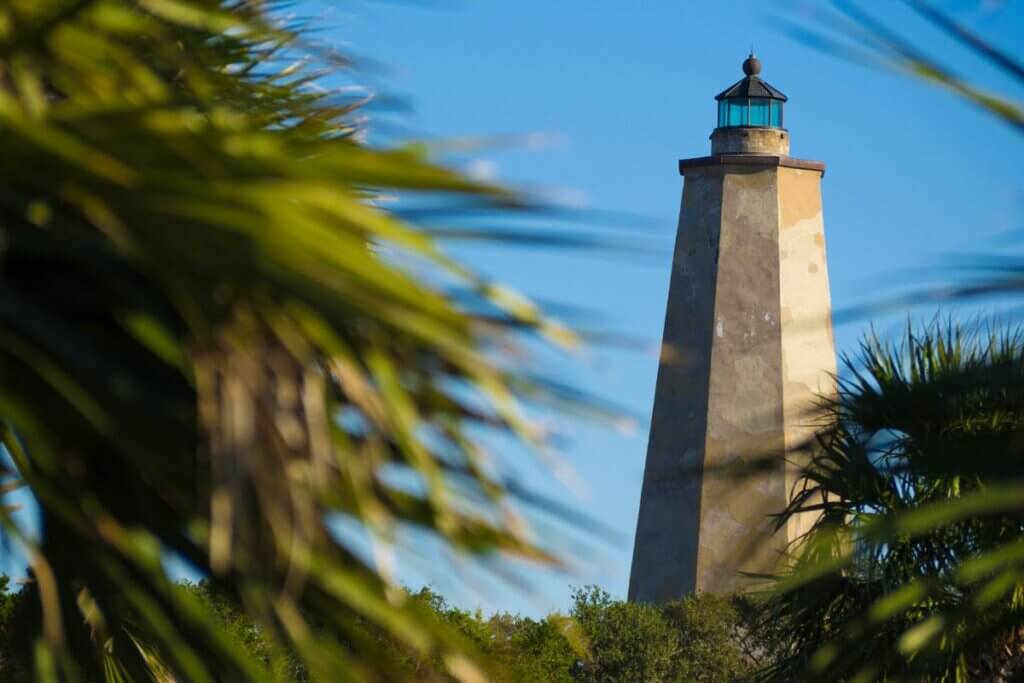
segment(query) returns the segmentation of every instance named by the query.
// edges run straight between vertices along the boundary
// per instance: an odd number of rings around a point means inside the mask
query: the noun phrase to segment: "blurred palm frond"
[[[293,649],[308,673],[321,680],[395,680],[353,618],[461,681],[483,680],[484,670],[460,637],[397,591],[384,557],[398,527],[415,526],[460,552],[482,556],[502,554],[552,566],[556,555],[529,532],[497,467],[480,445],[481,433],[500,433],[540,447],[545,435],[529,420],[529,404],[586,407],[580,397],[520,373],[512,358],[524,334],[572,348],[579,338],[523,298],[445,257],[435,237],[373,200],[382,194],[424,197],[507,212],[531,207],[522,196],[432,163],[418,147],[375,149],[357,140],[359,98],[344,98],[314,84],[348,64],[341,55],[309,46],[306,24],[279,19],[290,3],[205,0],[12,0],[0,4],[0,279],[0,418],[11,471],[27,485],[41,509],[41,537],[35,541],[3,510],[4,527],[26,547],[42,612],[26,618],[23,652],[40,680],[145,680],[150,675],[191,681],[262,680],[259,665],[244,656],[164,569],[169,556],[185,562],[239,602],[271,641]],[[367,548],[342,543],[327,520],[349,519],[367,530]],[[497,314],[484,318],[444,292],[455,283]],[[340,639],[325,642],[318,626],[331,627]]]

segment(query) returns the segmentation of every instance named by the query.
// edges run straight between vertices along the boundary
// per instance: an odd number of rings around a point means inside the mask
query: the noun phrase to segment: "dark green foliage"
[[[738,597],[726,597],[710,594],[703,594],[695,598],[687,598],[667,604],[662,609],[663,617],[676,633],[679,644],[679,653],[675,663],[675,680],[699,683],[721,683],[743,679],[751,673],[754,663],[761,661],[767,653],[748,635],[748,615],[754,607],[749,600]]]
[[[27,637],[33,620],[38,621],[30,612],[34,606],[29,600],[34,588],[30,586],[17,592],[10,592],[10,578],[3,575],[0,579],[0,681],[30,681],[31,662],[25,646],[31,646],[31,637]]]
[[[493,680],[524,683],[531,681],[596,683],[627,682],[687,683],[692,682],[721,683],[743,680],[752,670],[752,661],[745,653],[744,629],[735,598],[706,595],[686,598],[660,606],[616,600],[597,586],[574,589],[569,616],[554,614],[541,621],[503,613],[489,617],[450,607],[437,595],[424,590],[418,597],[429,599],[443,620],[471,639],[492,665]]]
[[[499,613],[489,618],[488,623],[493,645],[491,650],[493,661],[501,663],[494,680],[511,682],[548,681],[555,683],[571,683],[574,679],[571,674],[580,658],[565,635],[565,631],[574,627],[567,620],[556,615],[540,620]]]
[[[423,608],[466,639],[467,650],[477,652],[490,680],[499,683],[687,683],[692,682],[723,683],[745,680],[751,669],[751,661],[741,650],[741,620],[733,598],[704,595],[658,606],[613,600],[607,593],[593,586],[574,590],[570,616],[555,614],[539,620],[500,612],[490,616],[453,607],[434,591],[424,588],[408,596],[413,608]],[[302,683],[326,679],[310,676],[294,653],[274,643],[236,600],[206,580],[183,587],[197,599],[226,638],[245,653],[258,671],[258,680],[264,683]],[[17,593],[6,592],[7,578],[0,578],[0,680],[32,680],[26,672],[31,661],[21,649],[28,643],[15,632],[39,617],[19,608],[36,609],[33,583]],[[420,656],[357,615],[351,615],[345,633],[357,633],[372,642],[383,667],[391,672],[392,680],[452,682],[442,662]],[[324,623],[317,628],[317,640],[345,650],[352,646],[339,631]]]
[[[590,643],[590,656],[576,674],[575,680],[597,683],[608,681],[657,681],[684,683],[694,681],[714,683],[743,680],[752,670],[752,661],[744,652],[745,631],[734,603],[740,599],[703,594],[660,605],[616,601],[600,588],[586,587],[575,591],[571,613]]]
[[[590,683],[602,683],[607,680],[618,681],[650,681],[673,680],[669,677],[673,670],[673,662],[679,655],[679,638],[657,608],[645,604],[613,601],[607,593],[595,586],[575,590],[571,615],[577,619],[589,642],[591,655],[576,679]]]
[[[479,610],[472,612],[448,605],[444,598],[425,587],[413,595],[415,599],[430,605],[432,611],[440,617],[441,621],[454,628],[471,642],[488,666],[488,674],[492,681],[504,683],[525,683],[529,681],[546,681],[571,683],[570,671],[578,658],[564,633],[564,629],[571,626],[564,617],[553,615],[541,620],[503,613],[487,617]]]
[[[18,593],[10,593],[10,579],[6,576],[0,576],[0,639],[6,641],[9,636],[7,630],[11,621],[11,617],[18,600]]]
[[[762,615],[762,636],[780,656],[765,676],[778,681],[813,678],[819,680],[872,679],[927,681],[1004,680],[1024,675],[1024,476],[1021,434],[1024,423],[1024,333],[1019,329],[983,331],[949,325],[933,325],[892,345],[868,337],[857,358],[845,359],[849,374],[829,407],[832,422],[812,451],[797,496],[779,522],[799,513],[820,514],[796,562]]]
[[[289,683],[293,681],[303,681],[307,679],[305,670],[298,658],[285,648],[271,642],[256,623],[247,615],[240,604],[222,591],[217,590],[210,581],[202,581],[196,584],[186,582],[185,587],[198,598],[206,609],[211,613],[219,628],[234,642],[241,646],[251,660],[257,664],[263,673],[265,683]]]

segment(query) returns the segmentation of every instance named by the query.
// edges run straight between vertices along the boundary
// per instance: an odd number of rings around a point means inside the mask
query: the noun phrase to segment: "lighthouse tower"
[[[812,436],[816,396],[832,391],[835,363],[820,187],[824,164],[789,157],[789,133],[782,125],[786,96],[760,78],[761,64],[752,54],[742,65],[745,77],[717,96],[719,121],[711,136],[711,155],[678,162],[684,184],[629,588],[630,600],[665,601],[698,591],[727,592],[740,588],[744,572],[769,572],[789,543],[799,537],[808,520],[791,520],[789,527],[774,534],[771,516],[786,507],[796,476],[795,464],[784,462],[783,453]],[[777,455],[768,469],[744,478],[729,476],[735,466],[768,455]]]

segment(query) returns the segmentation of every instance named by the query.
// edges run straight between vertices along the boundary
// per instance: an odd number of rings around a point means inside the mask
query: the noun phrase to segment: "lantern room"
[[[718,102],[718,128],[752,127],[761,128],[783,128],[783,104],[788,100],[784,94],[760,78],[761,62],[751,53],[742,65],[745,77],[715,97]]]

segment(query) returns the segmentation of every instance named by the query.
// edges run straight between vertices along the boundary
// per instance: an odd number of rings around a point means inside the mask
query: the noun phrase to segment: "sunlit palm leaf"
[[[418,656],[432,657],[461,681],[483,676],[458,637],[409,603],[361,553],[338,542],[327,520],[338,515],[365,525],[380,542],[402,525],[417,525],[467,553],[505,553],[548,564],[556,558],[535,543],[507,503],[508,493],[474,442],[480,428],[508,432],[536,446],[543,436],[525,417],[522,400],[566,400],[557,389],[518,374],[501,358],[513,332],[531,331],[570,346],[576,337],[528,302],[447,259],[429,235],[372,203],[376,192],[437,194],[507,209],[525,205],[519,197],[432,164],[415,149],[376,150],[353,141],[347,116],[354,106],[306,86],[336,59],[298,62],[302,33],[273,23],[273,3],[173,0],[11,1],[0,5],[0,218],[3,228],[0,358],[0,409],[12,462],[41,507],[43,534],[37,543],[25,537],[43,610],[34,650],[40,679],[135,677],[125,662],[158,663],[186,681],[258,680],[262,672],[213,623],[186,589],[169,582],[163,564],[170,554],[182,558],[237,598],[273,641],[293,648],[309,672],[323,680],[392,680],[396,677],[352,625],[354,616]],[[454,281],[500,313],[484,320],[444,292]],[[313,624],[330,624],[345,645],[322,640]],[[87,604],[92,632],[82,626],[82,604]]]

